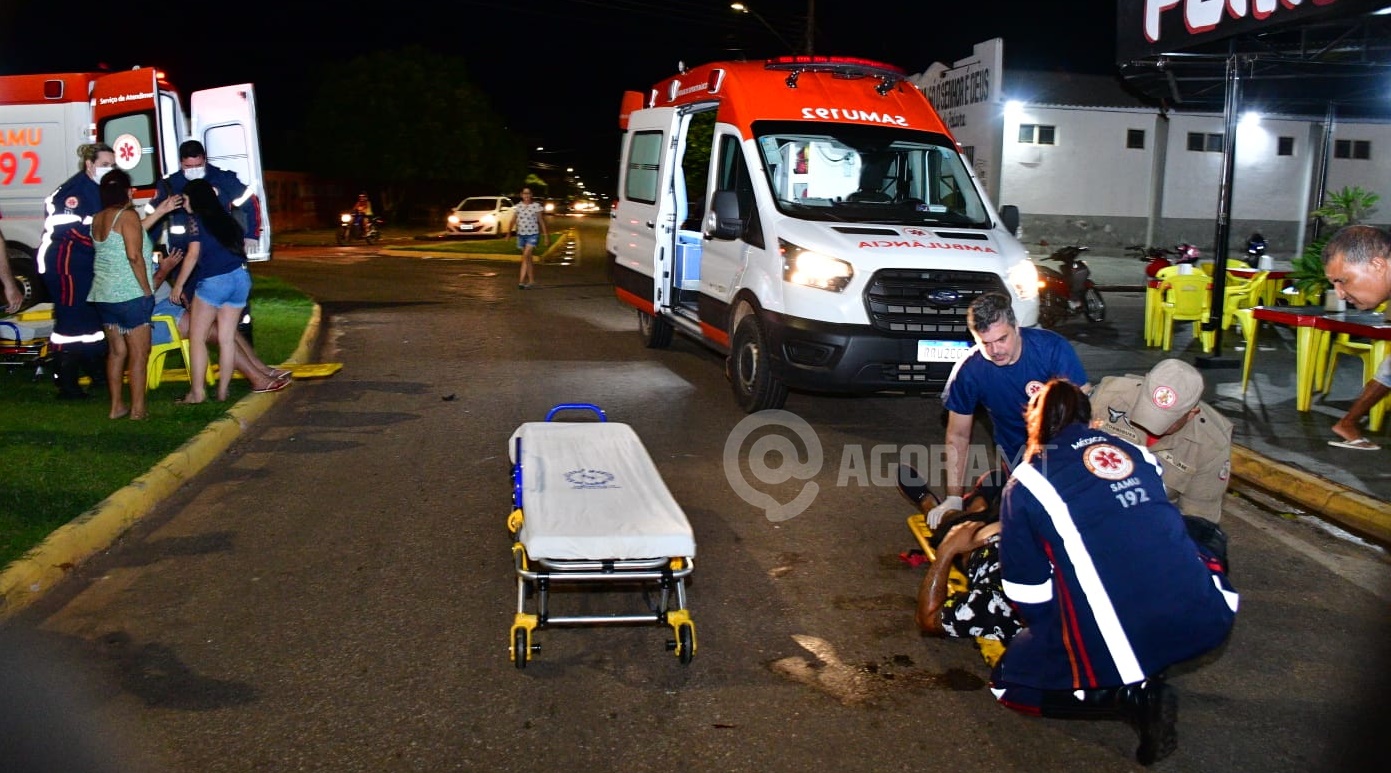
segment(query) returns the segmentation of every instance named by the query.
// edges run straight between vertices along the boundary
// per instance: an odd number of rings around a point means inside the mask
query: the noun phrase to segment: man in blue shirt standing
[[[994,291],[977,297],[968,308],[968,324],[978,346],[955,367],[942,394],[943,403],[947,411],[946,498],[926,514],[927,526],[936,529],[945,513],[962,510],[970,441],[977,409],[983,406],[990,417],[997,451],[1006,464],[1002,477],[1017,460],[1027,437],[1024,415],[1031,397],[1053,378],[1064,378],[1090,393],[1087,375],[1070,342],[1052,331],[1031,328],[1020,329],[1008,295]],[[1003,485],[1003,476],[996,484]]]
[[[238,177],[236,173],[207,163],[205,146],[198,140],[187,140],[179,146],[180,169],[167,177],[157,187],[156,194],[147,207],[147,214],[152,212],[167,198],[181,196],[188,181],[196,179],[205,179],[212,185],[221,205],[230,212],[244,230],[244,252],[250,256],[257,252],[262,228],[258,198]],[[191,216],[179,207],[169,217],[168,248],[187,252],[192,238],[189,226]]]

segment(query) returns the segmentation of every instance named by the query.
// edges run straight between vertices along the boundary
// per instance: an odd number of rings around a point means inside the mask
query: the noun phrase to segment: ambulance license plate
[[[970,352],[973,347],[973,343],[965,341],[918,340],[917,358],[919,362],[956,362],[965,358]]]

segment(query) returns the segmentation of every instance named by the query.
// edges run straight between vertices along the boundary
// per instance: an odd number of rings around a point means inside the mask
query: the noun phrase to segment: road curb
[[[1384,545],[1391,545],[1391,504],[1322,477],[1289,465],[1276,462],[1245,447],[1234,445],[1232,451],[1232,475],[1244,482],[1301,506],[1314,515],[1328,519]]]
[[[212,423],[128,485],[110,495],[88,511],[55,530],[48,538],[0,571],[0,620],[7,618],[38,599],[84,560],[105,549],[157,505],[224,452],[249,425],[268,411],[286,390],[277,392],[248,394],[228,409],[228,415]],[[287,362],[305,363],[318,336],[322,309],[316,303],[298,346]]]

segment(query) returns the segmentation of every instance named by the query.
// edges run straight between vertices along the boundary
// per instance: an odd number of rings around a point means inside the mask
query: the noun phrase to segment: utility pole
[[[807,11],[804,46],[806,56],[814,54],[815,5],[815,0],[807,0]]]

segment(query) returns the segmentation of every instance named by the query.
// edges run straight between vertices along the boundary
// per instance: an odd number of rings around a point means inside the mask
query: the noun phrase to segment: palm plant
[[[1322,206],[1310,213],[1311,217],[1318,218],[1333,230],[1348,225],[1358,224],[1375,212],[1380,197],[1377,193],[1354,186],[1327,193]],[[1292,262],[1291,278],[1295,287],[1306,299],[1315,300],[1321,299],[1329,286],[1323,265],[1322,256],[1323,248],[1330,237],[1324,236],[1306,245],[1302,253]]]

